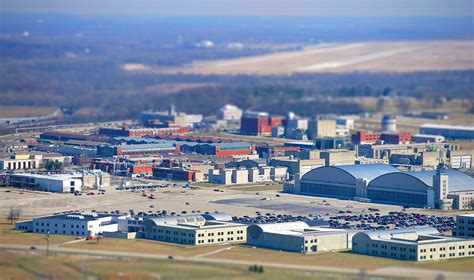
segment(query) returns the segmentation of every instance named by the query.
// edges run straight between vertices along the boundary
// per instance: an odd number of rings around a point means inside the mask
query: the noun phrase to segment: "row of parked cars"
[[[257,216],[253,217],[247,216],[240,217],[236,216],[233,217],[233,222],[245,224],[261,224],[276,223],[291,222],[311,220],[311,218],[304,216],[295,216],[283,214],[276,215],[271,213],[267,213],[263,216],[260,212],[256,212]],[[314,219],[319,219],[319,217],[315,217]]]
[[[429,216],[424,214],[400,212],[389,212],[389,215],[380,215],[379,213],[371,214],[345,215],[331,216],[329,222],[332,227],[350,229],[366,229],[370,230],[375,229],[387,229],[392,227],[401,228],[419,226],[425,226],[425,225],[433,227],[437,229],[441,232],[451,231],[455,226],[455,218],[446,216],[438,217],[433,215]]]

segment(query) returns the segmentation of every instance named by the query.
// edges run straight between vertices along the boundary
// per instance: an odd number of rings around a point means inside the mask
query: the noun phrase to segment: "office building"
[[[340,229],[335,229],[329,228],[326,222],[319,220],[313,220],[311,221],[304,221],[268,224],[252,224],[247,229],[247,244],[253,246],[300,253],[306,254],[313,253],[352,249],[352,237],[356,231],[348,231]]]
[[[43,156],[38,154],[16,154],[18,155],[13,155],[4,158],[0,158],[0,171],[13,171],[20,170],[37,169],[41,167]]]
[[[456,216],[456,227],[453,231],[453,236],[464,238],[473,238],[474,240],[474,214],[460,214]]]
[[[427,227],[416,227],[414,228],[408,228],[379,231],[369,231],[356,233],[352,239],[352,252],[360,254],[389,258],[414,261],[432,261],[474,256],[474,239],[466,239],[441,235],[435,228]]]
[[[283,119],[282,117],[270,117],[268,113],[264,112],[257,112],[247,111],[242,115],[241,122],[241,126],[240,133],[245,135],[266,136],[270,136],[272,128],[279,125]]]
[[[308,131],[307,129],[308,139],[314,140],[317,137],[336,137],[336,121],[334,120],[318,119],[312,119],[308,121]]]
[[[231,216],[221,213],[215,213],[213,214],[192,215],[164,217],[149,218],[145,218],[142,224],[144,238],[149,239],[182,244],[199,245],[230,243],[245,243],[247,238],[247,226],[242,224],[233,223]]]
[[[89,236],[93,236],[107,232],[115,232],[119,230],[118,220],[121,218],[126,218],[122,215],[104,214],[83,212],[81,213],[61,214],[35,218],[31,221],[21,222],[16,223],[15,228],[17,230],[29,231],[35,233],[46,234],[46,233],[62,235],[68,235],[84,237]]]
[[[9,179],[12,186],[17,187],[23,188],[27,188],[49,192],[68,192],[81,191],[82,187],[82,174],[55,174],[47,175],[24,173],[18,173],[16,174],[10,174]]]

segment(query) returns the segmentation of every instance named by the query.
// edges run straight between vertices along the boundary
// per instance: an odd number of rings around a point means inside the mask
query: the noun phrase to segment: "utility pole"
[[[50,236],[50,232],[48,229],[45,239],[47,243],[47,247],[46,250],[47,248],[46,252],[48,256],[49,254],[49,246]]]

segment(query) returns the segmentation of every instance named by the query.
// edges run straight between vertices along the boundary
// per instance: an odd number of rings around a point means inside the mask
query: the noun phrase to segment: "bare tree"
[[[23,212],[23,210],[18,208],[14,208],[12,207],[9,212],[7,216],[7,220],[9,220],[12,225],[13,223],[13,221],[15,221],[19,219]]]

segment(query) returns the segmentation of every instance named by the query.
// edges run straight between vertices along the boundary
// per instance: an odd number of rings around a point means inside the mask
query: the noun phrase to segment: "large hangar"
[[[367,187],[367,196],[371,201],[402,205],[406,206],[425,207],[434,207],[435,201],[435,194],[433,181],[433,177],[436,173],[436,169],[431,171],[403,172],[397,172],[381,175],[370,182]],[[467,175],[456,170],[448,169],[443,171],[448,177],[448,195],[454,193],[474,191],[474,179]]]
[[[384,164],[370,164],[366,165],[346,165],[315,168],[300,178],[296,177],[294,185],[285,189],[291,192],[299,194],[346,199],[353,199],[414,207],[424,207],[446,209],[452,208],[460,210],[466,210],[474,208],[474,178],[453,169],[443,169],[427,171],[402,172],[390,165]]]
[[[346,165],[322,167],[314,169],[307,173],[301,178],[299,192],[303,194],[338,198],[351,199],[357,196],[356,189],[356,184],[358,179],[362,179],[368,182],[381,175],[394,172],[398,172],[400,171],[391,165],[381,164],[368,164],[364,165]]]

